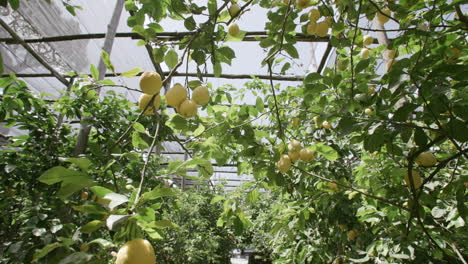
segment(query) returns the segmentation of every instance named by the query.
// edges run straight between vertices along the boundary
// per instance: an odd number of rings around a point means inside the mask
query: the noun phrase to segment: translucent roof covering
[[[48,64],[61,74],[72,71],[82,74],[90,74],[90,64],[98,65],[104,41],[103,37],[106,32],[117,2],[113,0],[87,1],[83,0],[74,0],[73,4],[81,7],[73,17],[59,1],[53,1],[49,4],[45,1],[22,1],[20,7],[17,11],[1,8],[2,18],[22,39],[32,39],[83,34],[102,34],[97,38],[49,42],[28,43]],[[58,98],[67,87],[54,77],[50,77],[50,71],[43,66],[26,50],[19,44],[1,42],[1,50],[5,66],[5,73],[14,72],[18,75],[30,74],[36,77],[23,77],[33,91],[50,94],[49,99]],[[155,70],[145,46],[138,44],[139,39],[133,39],[129,37],[122,37],[118,35],[114,41],[110,57],[117,73],[124,72],[139,67],[145,70]],[[225,42],[236,52],[236,57],[233,61],[231,66],[223,65],[223,74],[262,75],[268,75],[268,67],[261,67],[261,62],[266,56],[266,51],[260,47],[258,41]],[[304,76],[307,72],[316,71],[324,55],[327,46],[327,42],[299,42],[295,45],[301,58],[297,64],[293,64],[285,76]],[[266,21],[267,10],[255,5],[236,22],[243,31],[258,31],[263,29]],[[235,167],[219,167],[213,177],[214,182],[221,182],[225,179],[230,179],[225,183],[229,187],[238,186],[241,181],[249,178],[249,176],[236,176]],[[203,81],[211,83],[213,87],[218,87],[228,84],[241,88],[247,79],[237,79],[208,77]],[[165,32],[186,32],[182,21],[167,20],[161,23]],[[164,151],[175,154],[165,154],[169,157],[182,159],[186,157],[181,148],[177,144],[167,143]],[[131,87],[138,88],[138,77],[132,78],[109,77],[116,83]],[[128,11],[123,10],[117,30],[118,33],[131,32],[131,28],[127,26]],[[139,93],[113,87],[111,88],[122,93],[130,100],[136,102]],[[187,68],[187,73],[196,73],[196,66],[193,61]],[[0,27],[0,38],[11,38],[10,34]],[[7,131],[3,128],[2,133],[12,135],[21,133],[13,128]],[[301,84],[293,81],[280,81],[284,86]],[[186,81],[184,76],[172,78],[173,83]],[[186,70],[185,66],[178,70],[179,75],[183,75]],[[246,96],[246,103],[254,103],[253,99]],[[162,63],[163,71],[169,71],[168,67]],[[212,68],[208,63],[209,73]],[[197,77],[190,77],[189,80],[193,80]],[[332,63],[330,58],[327,63]]]

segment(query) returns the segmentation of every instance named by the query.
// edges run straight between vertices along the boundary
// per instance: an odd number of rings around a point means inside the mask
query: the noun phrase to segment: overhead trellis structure
[[[109,20],[107,33],[67,34],[58,36],[50,33],[46,36],[24,37],[17,34],[3,19],[0,21],[2,28],[6,30],[10,36],[1,36],[0,41],[3,45],[8,46],[20,45],[44,67],[50,72],[22,73],[18,71],[15,75],[21,78],[46,78],[51,77],[55,78],[69,88],[74,79],[58,71],[43,58],[35,49],[33,45],[39,44],[54,45],[66,44],[82,41],[93,41],[103,39],[109,44],[104,44],[103,50],[107,52],[113,56],[110,51],[114,39],[125,39],[137,41],[149,40],[140,34],[133,32],[118,32],[120,17],[124,1],[120,1],[115,4],[113,16]],[[146,49],[146,55],[154,69],[168,81],[172,78],[181,77],[228,79],[232,80],[257,78],[263,80],[293,82],[304,82],[304,75],[289,76],[282,74],[273,74],[270,70],[270,74],[235,74],[219,73],[178,71],[177,69],[181,62],[181,60],[175,68],[170,71],[163,71],[162,66],[154,59],[153,49],[156,45],[175,44],[190,36],[193,41],[200,30],[192,32],[159,32],[144,45]],[[301,33],[297,32],[293,38],[298,42],[305,43],[326,43],[320,62],[316,68],[316,72],[321,73],[325,67],[333,50],[331,45],[329,36],[321,37]],[[246,31],[244,37],[239,42],[260,42],[268,37],[268,31]],[[100,60],[101,67],[99,69],[100,79],[107,77],[120,77],[122,73],[111,72],[105,73],[104,62]],[[78,141],[75,155],[83,153],[86,147],[86,143]],[[187,152],[168,151],[160,153],[170,155],[185,153],[183,158],[187,158]],[[46,3],[38,3],[32,4],[24,3],[29,8],[33,8],[38,6],[47,5]],[[82,130],[81,128],[78,137],[86,141],[89,133],[89,127],[85,135],[81,135]],[[72,70],[78,76],[90,75],[89,73]],[[250,4],[251,0],[242,7],[243,10]],[[5,73],[1,76],[5,77],[9,75]],[[221,173],[233,173],[229,172],[218,171]],[[315,49],[308,52],[315,53]],[[134,75],[137,76],[141,75],[141,73]],[[234,16],[228,23],[234,19]],[[227,0],[224,5],[228,4]],[[101,56],[101,53],[96,54]]]

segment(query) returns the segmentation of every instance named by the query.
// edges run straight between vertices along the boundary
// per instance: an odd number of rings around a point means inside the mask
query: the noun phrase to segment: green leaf
[[[222,72],[222,67],[220,63],[218,62],[214,64],[213,69],[215,77],[217,77],[221,76]]]
[[[89,189],[96,195],[96,196],[100,198],[104,198],[106,194],[113,193],[113,191],[104,187],[98,186],[94,186]]]
[[[138,132],[142,133],[146,133],[146,129],[145,128],[141,123],[137,122],[136,121],[133,125],[133,128]]]
[[[60,243],[56,242],[55,243],[49,244],[44,247],[39,251],[34,254],[33,258],[32,263],[34,263],[38,262],[38,260],[44,257],[48,254],[55,249],[64,246]]]
[[[95,65],[91,64],[90,69],[91,73],[91,77],[96,80],[100,79],[99,78],[99,72]]]
[[[102,215],[106,215],[107,213],[107,212],[102,206],[96,205],[84,205],[80,206],[73,206],[72,208],[77,211],[80,212],[84,213]]]
[[[164,220],[161,220],[153,222],[153,224],[154,224],[156,228],[161,228],[159,229],[173,227],[177,227],[179,226],[166,219],[162,219]]]
[[[112,210],[116,207],[129,201],[129,199],[125,196],[120,194],[114,193],[109,193],[104,196],[104,199],[110,200],[109,207]]]
[[[134,132],[132,135],[132,145],[136,148],[141,149],[145,149],[149,147],[148,143],[141,138],[138,132]]]
[[[142,73],[143,69],[139,67],[133,69],[128,71],[121,74],[122,77],[131,78],[137,76],[141,71]]]
[[[112,72],[115,72],[115,69],[113,65],[110,60],[110,56],[107,52],[103,50],[101,56],[102,59],[107,68],[108,69]]]
[[[210,203],[213,204],[217,203],[218,202],[226,199],[226,197],[220,195],[216,195],[218,196],[213,197]]]
[[[77,177],[74,177],[65,181],[62,182],[61,187],[57,193],[57,196],[61,199],[66,199],[71,195],[76,192],[79,191],[84,188],[92,186],[96,183],[95,182],[87,176],[82,177],[81,176]]]
[[[458,120],[460,119],[453,118],[447,125],[447,131],[450,137],[452,137],[456,140],[462,142],[464,142],[468,141],[468,125],[462,121]]]
[[[295,59],[299,58],[299,55],[297,50],[294,46],[294,45],[291,44],[287,44],[283,46],[283,49],[293,58],[297,58]]]
[[[104,226],[104,222],[99,220],[93,220],[80,228],[81,233],[90,234],[97,230],[101,227]]]
[[[19,8],[20,4],[19,0],[9,0],[10,5],[13,10],[17,10]]]
[[[215,14],[217,10],[217,1],[215,0],[209,0],[208,2],[208,6],[209,14],[210,16]]]
[[[184,21],[184,26],[185,26],[187,30],[192,31],[196,29],[196,23],[193,17],[194,16],[191,16],[187,18]]]
[[[86,172],[91,165],[92,164],[90,160],[86,158],[69,158],[64,161],[70,162],[77,166],[78,167],[83,171]]]
[[[165,197],[174,196],[178,194],[177,190],[176,190],[172,188],[156,188],[151,191],[144,193],[141,197],[141,203],[151,200],[157,199],[163,197]]]
[[[59,165],[48,170],[41,175],[38,179],[39,181],[49,185],[64,181],[67,182],[73,182],[74,177],[75,178],[82,178],[87,176],[83,173],[78,171],[68,169]]]
[[[171,69],[172,69],[177,65],[178,61],[178,54],[175,50],[171,49],[172,50],[169,50],[165,56],[164,60],[165,60],[166,65]]]
[[[95,239],[89,242],[88,244],[97,244],[101,246],[101,247],[105,249],[108,248],[116,246],[112,243],[113,242],[100,238],[96,238],[98,239]]]
[[[205,126],[202,125],[204,124],[200,124],[197,129],[193,132],[193,136],[196,137],[200,136],[205,130]]]
[[[312,150],[320,154],[324,157],[330,161],[334,161],[338,159],[339,157],[339,155],[337,151],[331,147],[326,145],[323,143],[317,143],[311,147],[311,151]]]
[[[264,103],[261,97],[257,97],[256,102],[256,107],[259,112],[263,112],[264,110]]]

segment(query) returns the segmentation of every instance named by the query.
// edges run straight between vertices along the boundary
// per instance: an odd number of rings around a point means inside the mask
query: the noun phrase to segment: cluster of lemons
[[[300,160],[307,162],[313,161],[315,157],[315,153],[309,149],[307,148],[303,148],[301,142],[300,142],[296,140],[291,140],[288,145],[288,154],[285,154],[281,155],[280,160],[276,163],[278,170],[282,173],[283,173],[287,172],[290,168],[293,162]]]
[[[437,160],[433,153],[429,151],[425,151],[427,152],[423,152],[417,156],[415,160],[416,164],[422,167],[431,167],[437,164]],[[419,172],[418,171],[413,169],[411,175],[411,179],[412,177],[414,185],[415,189],[416,189],[420,188],[423,182],[423,181]],[[405,180],[406,184],[410,187],[410,178],[407,172],[406,171]]]
[[[208,104],[210,98],[208,88],[204,86],[200,86],[194,89],[193,91],[191,100],[187,98],[187,89],[177,82],[165,95],[167,104],[175,108],[178,113],[187,118],[194,117],[197,113],[198,105]],[[140,109],[144,111],[144,115],[152,115],[159,109],[161,100],[160,93],[159,95],[162,85],[161,76],[155,72],[144,72],[140,79],[140,87],[143,93],[140,97],[138,103]],[[149,105],[153,97],[154,97],[152,105]]]
[[[321,17],[321,12],[317,9],[311,9],[309,13],[309,22],[307,26],[307,33],[310,35],[316,35],[320,37],[325,37],[328,35],[328,31],[332,24],[333,19],[330,17],[324,17],[323,21],[319,22],[318,21]]]
[[[235,37],[239,36],[241,31],[240,30],[239,26],[235,23],[231,23],[228,29],[228,34],[234,37]],[[236,17],[239,13],[241,9],[240,8],[237,4],[235,4],[235,3],[231,5],[229,9],[229,13],[231,17]]]
[[[198,105],[202,105],[208,103],[210,99],[208,88],[204,86],[200,86],[194,89],[192,93],[192,99],[187,98],[187,89],[180,84],[181,83],[177,83],[165,94],[166,103],[176,109],[177,113],[187,118],[194,117],[197,113],[198,109]]]

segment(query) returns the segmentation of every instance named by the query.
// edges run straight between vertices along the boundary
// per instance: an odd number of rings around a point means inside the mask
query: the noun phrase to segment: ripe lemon
[[[319,10],[317,9],[312,9],[309,13],[309,19],[311,22],[315,22],[319,19],[321,15]]]
[[[192,100],[196,102],[199,105],[207,104],[209,102],[210,98],[209,92],[207,87],[203,86],[199,86],[193,90],[192,96]]]
[[[375,87],[373,86],[368,86],[368,93],[372,95],[375,93]]]
[[[373,110],[370,108],[366,108],[364,112],[365,112],[365,114],[369,116],[373,114]]]
[[[323,121],[322,123],[322,127],[326,129],[330,129],[331,128],[331,124],[327,121]]]
[[[146,240],[139,238],[127,242],[120,248],[117,254],[117,258],[115,264],[155,264],[156,260],[154,250],[151,244]]]
[[[415,189],[418,189],[422,184],[422,179],[418,171],[414,170],[412,172],[412,177]],[[412,186],[410,184],[410,179],[408,175],[408,173],[406,173],[405,177],[405,181],[408,186]]]
[[[288,150],[291,152],[299,152],[302,148],[301,142],[297,140],[294,140],[294,139],[290,141],[288,145]]]
[[[80,196],[81,200],[87,200],[89,196],[89,193],[85,191],[86,192],[82,192]]]
[[[317,30],[317,23],[311,21],[311,22],[308,23],[307,28],[307,34],[312,35],[316,34]]]
[[[333,190],[335,192],[336,192],[340,189],[338,189],[338,185],[337,184],[332,182],[328,182],[328,184],[327,184],[329,188]]]
[[[297,161],[300,157],[300,153],[298,152],[288,152],[288,156],[289,156],[292,162],[293,162]]]
[[[368,58],[370,54],[370,50],[367,48],[363,48],[360,52],[360,57],[364,59]]]
[[[308,7],[309,3],[309,0],[297,0],[297,7],[301,9]]]
[[[194,117],[197,113],[197,108],[198,108],[197,104],[193,101],[188,99],[183,102],[182,103],[178,109],[179,114],[180,114],[185,117],[188,118]]]
[[[388,22],[390,18],[388,17],[391,16],[391,10],[390,10],[386,8],[387,9],[381,9],[382,13],[378,12],[377,15],[377,20],[383,25]],[[383,13],[385,14],[382,14]]]
[[[420,154],[416,158],[415,160],[416,162],[419,166],[428,167],[434,166],[437,162],[437,160],[434,155],[430,152],[424,152]]]
[[[371,45],[373,43],[374,39],[373,37],[369,35],[365,35],[363,38],[363,45],[366,46]]]
[[[155,113],[153,112],[159,110],[161,98],[159,94],[154,98],[152,107],[151,105],[147,107],[147,106],[150,102],[151,98],[155,95],[146,94],[142,94],[139,99],[139,100],[138,104],[141,111],[145,110],[145,109],[146,107],[146,111],[144,113],[144,115],[151,115]]]
[[[342,60],[338,60],[336,65],[337,69],[341,71],[346,70],[346,63]]]
[[[300,156],[300,159],[306,162],[310,162],[310,161],[314,160],[315,156],[314,152],[309,149],[305,148],[304,148],[299,151]]]
[[[162,82],[161,77],[157,72],[151,72],[147,71],[142,74],[140,78],[140,87],[143,92],[143,93],[152,95],[158,93],[159,93],[160,90],[162,86]]]
[[[316,34],[321,37],[324,37],[328,35],[328,31],[329,27],[328,23],[325,21],[318,23],[316,27]]]
[[[235,23],[234,23],[229,26],[228,31],[229,35],[234,36],[234,37],[239,35],[240,34],[240,30],[239,26]]]
[[[166,102],[167,104],[175,108],[179,107],[179,106],[187,97],[187,91],[181,84],[177,83],[165,94]]]
[[[291,120],[291,124],[293,127],[297,127],[299,125],[300,121],[301,120],[297,117],[296,117]]]
[[[229,9],[229,13],[231,17],[233,17],[237,16],[240,11],[240,7],[236,4],[232,4],[230,8]]]
[[[280,159],[277,163],[277,167],[281,173],[283,173],[289,170],[291,166],[291,160],[289,156],[287,155],[282,155]]]
[[[350,230],[347,234],[348,240],[352,241],[356,239],[358,235],[358,232],[357,231],[353,229],[354,230]]]

